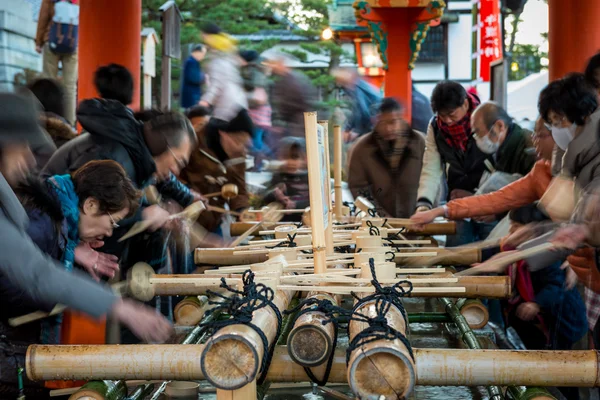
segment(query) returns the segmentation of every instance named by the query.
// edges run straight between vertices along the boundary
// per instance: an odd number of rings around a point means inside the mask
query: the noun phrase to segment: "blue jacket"
[[[569,290],[565,290],[565,271],[560,269],[560,261],[547,268],[531,273],[531,277],[535,295],[535,301],[540,307],[544,320],[550,332],[551,339],[559,336],[564,340],[574,343],[581,339],[588,330],[585,305],[579,293],[576,288]]]
[[[359,79],[352,90],[346,90],[347,94],[352,100],[352,114],[347,120],[343,130],[348,131],[353,131],[361,135],[371,132],[373,129],[373,123],[372,118],[375,112],[375,108],[382,98],[380,93],[377,88],[363,80]]]
[[[181,87],[181,94],[180,103],[182,108],[186,109],[198,104],[202,95],[201,85],[205,82],[205,76],[198,61],[191,56],[189,56],[184,63]]]

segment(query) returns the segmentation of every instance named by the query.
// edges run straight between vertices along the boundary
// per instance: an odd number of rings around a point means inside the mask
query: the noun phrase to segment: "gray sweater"
[[[28,220],[26,213],[5,178],[0,173],[0,272],[9,282],[18,287],[37,302],[62,304],[95,317],[99,317],[109,312],[116,300],[115,296],[110,289],[103,287],[96,283],[79,271],[68,272],[60,264],[43,253],[37,248],[25,231]]]

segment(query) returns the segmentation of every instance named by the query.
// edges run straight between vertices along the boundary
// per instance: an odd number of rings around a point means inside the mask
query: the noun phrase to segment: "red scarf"
[[[448,125],[442,121],[439,117],[436,118],[438,127],[447,143],[453,148],[458,149],[464,152],[466,149],[466,145],[468,140],[471,135],[471,128],[470,121],[472,112],[479,106],[480,102],[478,98],[474,95],[467,93],[467,98],[469,102],[469,109],[463,118],[459,121],[452,125]]]

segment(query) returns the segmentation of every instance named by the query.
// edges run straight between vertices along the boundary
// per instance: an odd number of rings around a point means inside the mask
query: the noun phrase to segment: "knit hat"
[[[39,115],[40,107],[37,105],[32,96],[26,96],[9,93],[0,93],[0,145],[25,142],[33,147],[46,145],[50,142],[50,138],[42,129],[39,124]]]
[[[203,24],[201,28],[202,33],[207,34],[218,34],[222,33],[222,31],[220,27],[214,23],[210,22]]]
[[[259,53],[255,50],[241,50],[239,53],[240,57],[249,63],[255,61],[259,59]]]

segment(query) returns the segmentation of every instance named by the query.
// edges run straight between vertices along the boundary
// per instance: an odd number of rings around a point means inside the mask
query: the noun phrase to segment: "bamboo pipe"
[[[288,337],[287,346],[288,352],[290,356],[296,363],[305,367],[315,367],[324,363],[328,360],[329,356],[334,349],[333,341],[335,333],[335,328],[332,322],[325,324],[321,323],[327,319],[323,312],[313,311],[302,315],[298,317]],[[308,295],[308,299],[315,298],[321,300],[328,300],[333,304],[337,306],[338,302],[334,296],[324,293],[315,292]]]
[[[471,248],[465,247],[467,248],[436,248],[437,255],[426,259],[422,258],[410,258],[402,257],[401,253],[396,253],[394,261],[398,264],[407,265],[443,265],[447,266],[458,265],[470,265],[476,263],[481,262],[481,249],[476,247]],[[413,248],[412,251],[416,252],[429,250],[419,248]]]
[[[508,386],[507,391],[513,400],[557,400],[547,389],[537,387],[529,388],[519,386],[518,387],[512,386]]]
[[[267,254],[263,253],[257,254],[234,254],[235,249],[225,248],[197,248],[194,253],[195,264],[200,265],[204,264],[213,265],[222,265],[253,264],[263,262],[267,260]]]
[[[341,127],[338,125],[334,125],[333,129],[334,145],[334,193],[335,205],[334,203],[335,219],[339,222],[343,216],[342,208],[343,204],[342,189],[342,136]]]
[[[193,275],[159,275],[155,274],[153,269],[148,264],[141,262],[137,262],[130,270],[128,276],[128,283],[129,293],[138,300],[145,301],[151,300],[154,296],[197,295],[205,294],[209,290],[218,291],[221,284],[221,277],[212,278],[205,275],[197,274],[195,278]],[[238,278],[228,278],[228,284],[238,285],[242,281]]]
[[[347,373],[349,385],[357,397],[363,399],[378,399],[382,396],[386,398],[405,398],[411,393],[416,382],[415,364],[403,342],[397,339],[392,341],[381,339],[363,345],[356,349],[350,354]],[[393,304],[385,316],[388,326],[405,335],[407,331],[406,323],[402,314]],[[373,318],[377,316],[376,301],[372,300],[360,305],[357,309],[357,313]],[[349,324],[348,331],[350,342],[357,335],[369,327],[368,323],[352,320]]]
[[[405,222],[392,220],[387,222],[394,228],[406,228],[407,233],[410,233],[427,236],[440,235],[451,235],[456,233],[456,222],[453,221],[435,222],[428,224],[423,225],[422,229],[418,230],[412,229],[412,224],[408,224]]]
[[[479,298],[502,299],[509,298],[512,290],[510,277],[506,276],[453,276],[459,280],[451,286],[460,286],[465,288],[464,296],[466,298]],[[442,287],[446,285],[441,283],[435,286],[438,287]],[[422,284],[416,283],[413,287],[420,287]]]
[[[596,350],[574,351],[431,349],[413,349],[415,355],[417,384],[439,386],[485,386],[490,384],[524,386],[559,386],[596,387],[600,385],[600,355]],[[198,363],[204,344],[190,345],[29,345],[26,357],[26,370],[28,378],[33,381],[62,379],[69,380],[109,379],[178,380],[200,380],[205,379]],[[305,382],[309,380],[302,366],[293,362],[285,346],[276,346],[267,380],[273,382]],[[347,383],[344,349],[338,348],[335,352],[330,379],[331,383]],[[314,369],[318,373],[322,372],[322,366]]]
[[[200,359],[200,363],[203,374],[208,381],[219,389],[230,390],[238,389],[255,380],[259,372],[262,359],[265,355],[262,340],[254,329],[246,325],[237,324],[225,327],[216,332],[207,342]],[[277,326],[277,319],[273,310],[269,307],[263,307],[253,312],[252,324],[261,329],[267,338],[269,346],[276,340]],[[276,290],[273,302],[274,306],[281,311],[285,310],[294,294],[293,291]]]
[[[201,321],[205,313],[209,308],[208,301],[208,297],[204,296],[190,296],[179,302],[175,307],[173,311],[174,318],[176,325],[189,326],[195,326]]]
[[[221,196],[227,200],[229,200],[236,197],[239,193],[239,189],[237,185],[229,183],[230,184],[226,184],[221,187],[221,191],[207,194],[204,195],[204,197],[208,198]]]
[[[325,168],[323,194],[322,198],[327,203],[323,206],[326,206],[328,211],[326,219],[325,234],[326,254],[329,255],[334,253],[333,237],[333,227],[334,215],[332,207],[331,192],[332,194],[331,181],[331,166],[329,140],[329,120],[319,120],[318,123],[324,131],[322,137],[323,141],[322,145],[324,150],[325,161],[324,165],[320,164],[318,169]],[[320,210],[321,208],[314,206],[312,210]],[[311,227],[315,226],[312,222],[312,211],[311,214]],[[310,135],[310,131],[306,130],[307,135]],[[307,152],[309,147],[313,147],[307,145]]]

